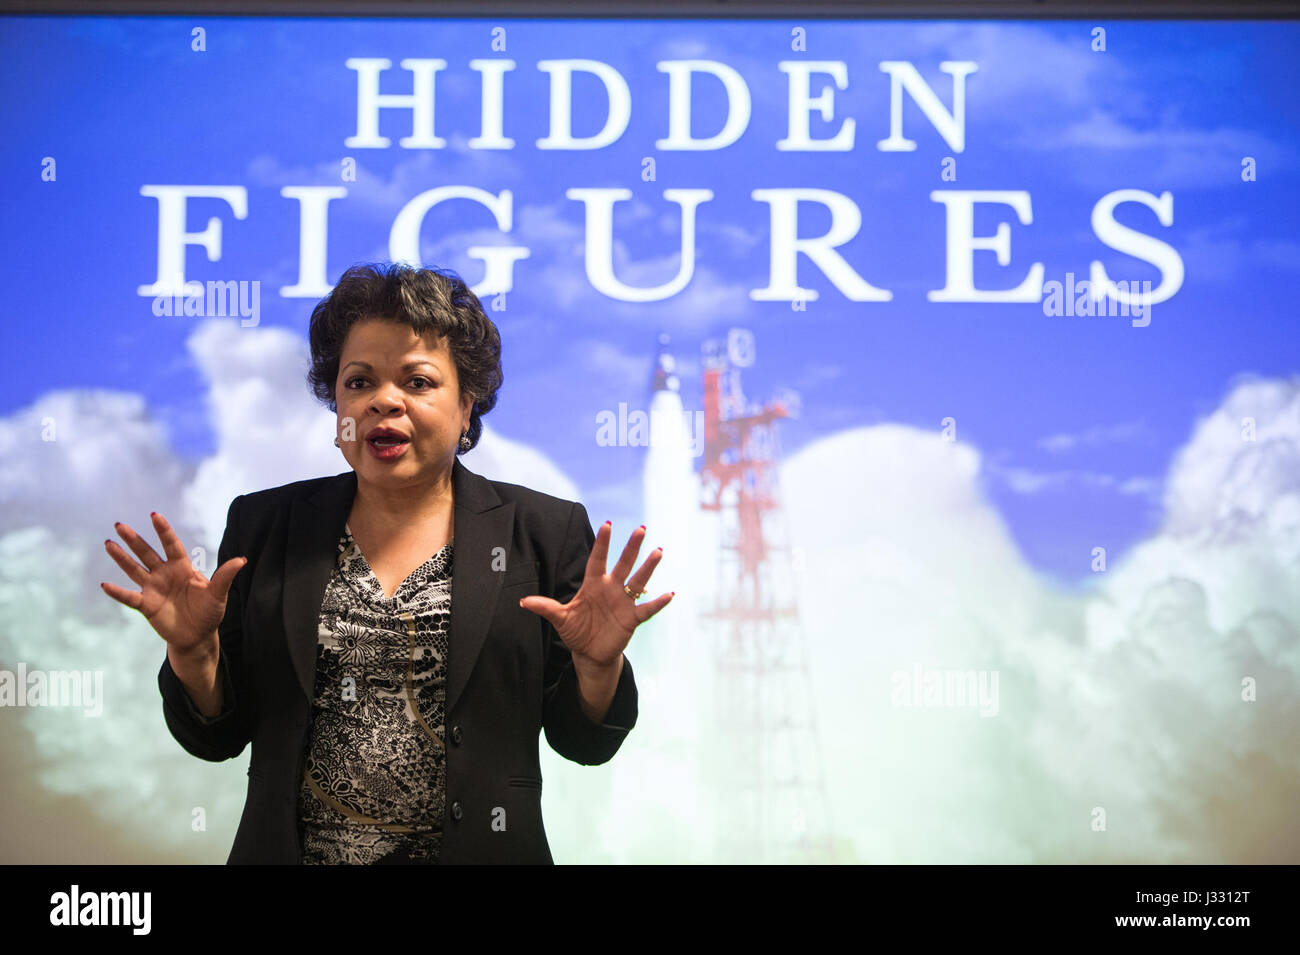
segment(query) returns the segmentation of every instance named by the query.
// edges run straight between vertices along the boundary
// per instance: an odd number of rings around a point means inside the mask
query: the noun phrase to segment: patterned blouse
[[[303,864],[438,863],[445,800],[445,693],[451,590],[452,541],[409,575],[389,598],[346,527],[338,546],[337,563],[323,598],[318,635],[316,677],[310,739],[298,806]]]

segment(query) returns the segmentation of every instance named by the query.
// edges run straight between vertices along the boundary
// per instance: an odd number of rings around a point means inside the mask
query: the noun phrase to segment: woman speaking
[[[106,594],[141,613],[168,645],[158,677],[167,727],[183,748],[203,760],[230,760],[252,744],[246,801],[229,863],[552,863],[541,816],[540,729],[555,752],[582,764],[601,764],[613,756],[636,721],[638,691],[624,651],[636,627],[668,604],[672,593],[638,604],[662,553],[658,548],[632,573],[646,529],[635,530],[609,573],[610,521],[594,533],[583,505],[471,473],[456,457],[474,447],[502,382],[499,333],[474,294],[452,273],[394,265],[353,267],[315,308],[310,322],[311,388],[336,413],[336,440],[350,471],[237,496],[231,504],[212,579],[191,565],[185,547],[161,514],[151,515],[165,558],[124,522],[114,526],[137,560],[113,540],[105,548],[140,591],[103,583]]]

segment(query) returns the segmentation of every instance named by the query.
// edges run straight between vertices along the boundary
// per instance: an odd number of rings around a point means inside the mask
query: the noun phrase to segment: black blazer
[[[630,662],[625,658],[616,694],[603,723],[595,724],[581,710],[571,655],[551,624],[517,604],[524,595],[541,594],[566,603],[580,587],[595,537],[584,506],[517,485],[487,480],[454,461],[454,536],[446,709],[446,800],[440,863],[553,863],[541,816],[540,729],[556,753],[581,764],[600,764],[613,757],[637,719],[637,692]],[[247,798],[228,863],[300,863],[297,798],[303,778],[313,701],[319,612],[357,486],[354,471],[237,496],[230,506],[216,566],[237,555],[248,558],[234,580],[219,633],[223,710],[210,720],[199,713],[166,659],[158,675],[166,726],[184,749],[205,761],[235,758],[252,741]]]

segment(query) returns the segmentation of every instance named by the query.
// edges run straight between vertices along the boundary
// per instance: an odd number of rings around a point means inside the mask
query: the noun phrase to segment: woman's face
[[[457,371],[444,339],[436,339],[432,332],[420,337],[404,323],[379,319],[365,319],[352,326],[344,342],[335,390],[339,444],[345,458],[361,480],[389,488],[409,486],[449,477],[460,436],[469,427],[473,396],[460,397]],[[379,436],[378,429],[387,429],[387,437]]]

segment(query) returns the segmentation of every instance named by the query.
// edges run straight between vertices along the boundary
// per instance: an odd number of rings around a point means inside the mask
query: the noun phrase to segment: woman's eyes
[[[423,376],[416,376],[409,380],[412,385],[419,383],[418,389],[422,391],[424,387],[434,387],[433,380]],[[345,388],[353,390],[357,390],[362,384],[366,383],[366,379],[359,376],[348,379],[345,383]]]

